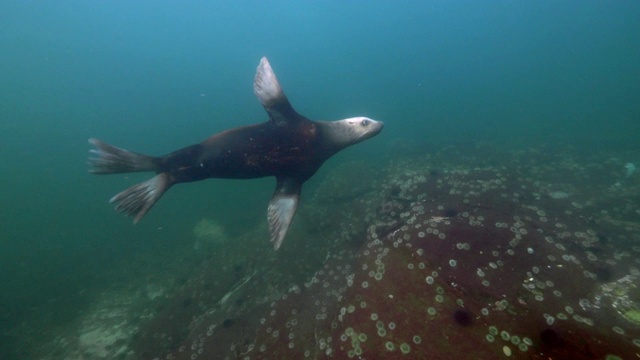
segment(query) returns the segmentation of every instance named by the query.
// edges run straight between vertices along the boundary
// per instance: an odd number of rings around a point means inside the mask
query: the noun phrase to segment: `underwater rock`
[[[212,241],[221,243],[227,241],[227,237],[222,226],[216,222],[215,222],[207,218],[203,219],[195,226],[194,231],[195,236],[199,239],[208,239]]]
[[[318,187],[315,194],[319,203],[333,203],[349,201],[370,192],[374,190],[374,186],[379,175],[379,170],[374,167],[369,163],[352,161],[338,166],[330,173]]]
[[[518,165],[523,154],[502,160],[507,166],[483,165],[483,150],[478,148],[471,155],[446,165],[444,159],[434,159],[443,170],[436,176],[428,175],[434,164],[398,160],[388,165],[373,197],[363,196],[320,213],[331,220],[315,231],[335,243],[352,245],[331,248],[322,266],[303,283],[293,284],[288,291],[267,296],[247,285],[245,296],[262,301],[243,303],[242,308],[216,315],[216,311],[194,323],[179,349],[166,355],[171,359],[228,358],[372,358],[384,354],[385,358],[474,358],[565,358],[578,359],[633,358],[640,348],[640,331],[636,324],[627,320],[637,317],[629,308],[621,315],[612,304],[631,292],[627,291],[614,299],[602,284],[602,268],[618,283],[638,273],[638,240],[629,224],[612,223],[588,196],[606,189],[605,181],[588,181],[602,171],[562,158],[554,164],[547,156],[542,163],[529,162],[526,167]],[[568,166],[571,170],[560,179],[565,183],[581,184],[572,202],[559,202],[540,196],[556,185],[553,173]],[[403,205],[391,213],[379,210],[390,194]],[[603,231],[612,238],[629,240],[625,243],[601,242]],[[225,319],[233,319],[232,326],[225,327]]]
[[[198,251],[207,246],[218,246],[224,244],[229,240],[225,232],[223,226],[212,220],[204,218],[194,227],[194,234],[196,238],[196,242],[194,244],[194,250]]]

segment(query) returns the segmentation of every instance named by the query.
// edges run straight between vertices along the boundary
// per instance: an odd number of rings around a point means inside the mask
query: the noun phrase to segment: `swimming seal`
[[[313,176],[323,163],[332,156],[343,149],[377,135],[383,129],[383,123],[366,117],[356,117],[335,121],[312,121],[296,112],[287,99],[267,59],[263,56],[257,69],[253,85],[255,93],[269,116],[269,120],[263,123],[235,128],[218,133],[197,144],[189,146],[160,157],[148,156],[115,147],[96,139],[89,139],[89,143],[96,147],[90,151],[94,155],[89,160],[90,172],[94,174],[108,174],[153,171],[158,175],[149,180],[133,186],[114,196],[109,202],[116,204],[115,209],[134,218],[134,223],[138,222],[170,187],[176,184],[214,178],[246,179],[275,176],[277,182],[275,191],[268,206],[268,219],[272,243],[276,250],[280,247],[296,211],[303,183]]]

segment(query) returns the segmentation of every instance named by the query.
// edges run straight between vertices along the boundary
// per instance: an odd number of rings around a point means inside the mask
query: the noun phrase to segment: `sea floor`
[[[25,357],[43,359],[317,359],[321,358],[526,359],[631,359],[640,356],[640,175],[626,164],[640,161],[640,151],[584,151],[562,144],[506,149],[492,144],[466,144],[421,150],[400,148],[376,163],[351,162],[338,166],[314,189],[308,189],[293,226],[281,249],[275,253],[268,243],[266,223],[250,229],[235,239],[222,236],[214,219],[204,219],[195,231],[195,245],[147,262],[174,264],[140,273],[91,296],[91,302],[75,320],[37,332],[16,329]],[[135,265],[144,268],[144,258]]]

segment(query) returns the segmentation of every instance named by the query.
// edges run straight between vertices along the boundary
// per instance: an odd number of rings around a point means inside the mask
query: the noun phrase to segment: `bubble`
[[[389,322],[388,326],[390,330],[394,330],[396,326],[397,325],[393,322]]]
[[[432,316],[435,316],[437,312],[437,311],[434,307],[430,307],[427,309],[427,313]]]
[[[377,332],[380,337],[383,337],[387,335],[385,334],[387,334],[385,329],[383,328],[378,328]]]
[[[379,318],[378,317],[377,313],[372,313],[370,317],[371,319],[371,320],[375,321]]]
[[[510,334],[506,331],[504,330],[500,332],[500,335],[503,340],[508,341],[510,340]]]
[[[364,333],[360,333],[358,336],[358,338],[360,341],[361,342],[365,342],[367,339],[367,335]]]
[[[407,354],[409,353],[411,349],[408,343],[403,343],[400,345],[400,349],[403,354]]]
[[[413,336],[413,342],[416,344],[420,344],[421,342],[421,337],[417,335]]]
[[[485,337],[485,338],[488,342],[492,343],[496,340],[495,339],[494,335],[488,334]]]
[[[456,267],[457,263],[457,261],[453,259],[449,260],[449,265],[452,267]]]
[[[518,347],[520,351],[524,352],[528,351],[528,345],[524,343],[520,343],[518,346]]]
[[[497,327],[493,326],[490,326],[489,328],[489,332],[490,334],[496,336],[494,335],[498,335],[498,331]]]
[[[428,275],[425,279],[427,283],[427,284],[431,285],[435,282],[434,281],[433,277],[429,276]]]
[[[385,344],[386,349],[389,351],[393,351],[395,348],[395,346],[393,342],[389,341],[388,340]]]

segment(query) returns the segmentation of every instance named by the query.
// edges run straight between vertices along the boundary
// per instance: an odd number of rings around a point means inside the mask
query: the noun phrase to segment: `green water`
[[[113,211],[107,200],[121,190],[147,178],[145,174],[94,176],[87,173],[88,137],[95,137],[121,147],[149,154],[162,154],[202,140],[223,129],[267,120],[252,91],[252,79],[261,55],[267,55],[294,108],[311,119],[330,120],[362,115],[386,122],[384,133],[333,158],[304,189],[310,195],[325,176],[340,163],[357,159],[373,163],[399,144],[418,152],[449,144],[479,140],[519,145],[550,140],[573,144],[587,151],[606,148],[638,149],[640,125],[640,5],[637,1],[435,2],[403,1],[344,2],[252,1],[234,2],[98,1],[3,1],[0,5],[0,183],[0,358],[15,357],[15,347],[43,327],[67,323],[91,302],[91,295],[111,286],[126,284],[130,279],[117,271],[142,258],[170,259],[173,252],[189,259],[194,227],[203,217],[216,219],[233,237],[265,224],[265,210],[273,188],[273,179],[237,181],[213,180],[174,187],[138,226]]]

